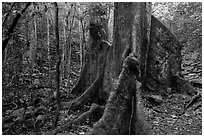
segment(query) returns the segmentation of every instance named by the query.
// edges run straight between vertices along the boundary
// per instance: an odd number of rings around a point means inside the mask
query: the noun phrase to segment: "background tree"
[[[53,124],[53,128],[55,128],[57,124],[59,117],[59,112],[60,96],[60,66],[61,58],[60,54],[59,39],[59,33],[58,24],[59,26],[58,21],[58,6],[57,2],[54,3],[55,9],[55,28],[56,44],[56,59],[57,57],[56,61],[57,59],[56,70],[56,93],[54,94],[57,101],[57,107],[56,116]]]

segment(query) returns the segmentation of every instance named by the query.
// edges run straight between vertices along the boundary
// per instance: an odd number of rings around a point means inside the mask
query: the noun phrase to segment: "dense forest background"
[[[121,43],[125,43],[118,35],[126,31],[121,31],[120,25],[116,16],[125,15],[125,10],[120,10],[120,3],[102,2],[91,3],[85,2],[76,3],[68,2],[59,3],[39,2],[3,2],[2,5],[2,128],[3,134],[86,134],[93,129],[93,124],[100,119],[104,111],[104,101],[109,97],[101,90],[112,89],[108,86],[100,87],[99,81],[100,81],[103,74],[106,78],[104,86],[116,81],[122,69],[123,65],[117,63],[125,60],[128,55],[124,55],[127,49],[113,46]],[[147,15],[146,25],[150,24],[148,15],[152,15],[158,19],[178,40],[181,49],[181,66],[182,78],[188,80],[190,84],[198,94],[191,96],[172,94],[168,97],[168,101],[164,103],[164,95],[149,95],[145,94],[141,99],[145,98],[148,103],[144,103],[148,117],[145,124],[151,125],[149,134],[202,134],[202,106],[201,102],[202,74],[202,2],[169,2],[162,3],[156,2],[150,4]],[[91,100],[97,96],[94,91],[98,86],[102,94],[96,101],[99,105],[84,101],[86,95]],[[182,108],[184,103],[185,108],[180,117],[175,114],[168,115],[168,111],[175,108],[175,112]],[[105,71],[103,67],[104,62],[108,63],[113,59],[113,65],[106,65]],[[82,93],[87,90],[91,95]],[[104,41],[98,44],[101,37]],[[190,100],[186,106],[185,100]],[[128,21],[126,21],[126,27],[128,27]],[[142,70],[145,76],[147,72]],[[109,47],[114,47],[111,51]],[[117,60],[117,56],[122,58]],[[192,105],[194,108],[189,109]],[[80,84],[84,86],[76,86]],[[133,106],[130,110],[134,110]],[[97,111],[96,115],[93,111]]]

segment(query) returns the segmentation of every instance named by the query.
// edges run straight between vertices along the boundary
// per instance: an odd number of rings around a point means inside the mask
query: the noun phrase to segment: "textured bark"
[[[134,5],[133,3],[114,3],[114,21],[113,40],[113,64],[114,76],[115,78],[118,77],[121,71],[122,65],[122,61],[125,59],[121,57],[125,49],[128,48],[132,49],[131,35],[132,23],[134,16],[132,13],[132,12]]]
[[[165,94],[167,94],[166,90],[167,88],[174,89],[176,88],[173,78],[173,74],[174,75],[181,71],[181,59],[180,52],[181,48],[179,43],[173,34],[157,19],[153,16],[152,15],[151,24],[150,41],[148,58],[147,59],[147,74],[145,86],[146,86],[154,92],[154,91],[158,93]]]
[[[141,50],[140,57],[141,66],[140,66],[142,81],[143,85],[144,84],[146,79],[147,65],[147,59],[149,51],[150,34],[151,20],[151,15],[148,13],[151,13],[151,3],[141,2],[139,5],[140,9],[139,23],[138,27],[139,26],[141,31],[140,31],[140,38],[139,38],[141,43],[138,45],[141,45],[140,50]],[[135,32],[138,33],[139,33],[139,32]]]
[[[84,63],[84,26],[82,18],[81,20],[80,18],[78,22],[79,26],[80,40],[79,44],[80,42],[80,69],[82,72],[82,70]]]
[[[47,54],[49,67],[48,69],[49,73],[48,71],[49,77],[49,83],[51,83],[51,65],[50,64],[51,60],[49,59],[51,59],[50,52],[50,31],[49,26],[50,28],[49,17],[49,12],[47,11],[46,17],[47,25],[46,23],[47,27],[47,52],[48,50]]]
[[[37,21],[37,17],[35,16],[33,20],[33,25],[31,33],[32,33],[32,36],[30,48],[30,59],[32,66],[32,67],[36,64],[37,52],[38,43],[37,32],[37,23],[38,25]],[[34,6],[35,11],[36,10],[36,6]]]
[[[60,96],[60,65],[61,59],[60,54],[59,39],[59,35],[58,20],[58,11],[59,11],[57,2],[54,3],[55,9],[55,28],[56,44],[56,55],[57,59],[56,68],[56,97],[55,95],[57,102],[57,108],[54,122],[53,123],[53,128],[55,128],[57,124],[59,117],[59,112]]]
[[[117,87],[114,91],[112,91],[109,99],[106,105],[105,110],[103,116],[94,126],[92,131],[90,131],[90,134],[101,134],[105,135],[116,134],[127,134],[134,133],[138,134],[136,128],[134,129],[129,128],[131,123],[132,114],[131,112],[135,109],[131,108],[135,105],[131,105],[133,100],[132,99],[132,93],[134,92],[138,92],[133,84],[138,77],[139,77],[140,73],[139,69],[140,65],[137,59],[133,56],[128,56],[125,61],[120,76],[119,74],[119,79]],[[135,118],[133,122],[137,122]],[[135,103],[139,102],[137,100]],[[133,126],[131,127],[135,127],[135,125]],[[143,125],[139,125],[137,126],[141,126]],[[141,130],[140,133],[142,132]]]
[[[66,63],[67,68],[66,66],[67,76],[68,82],[70,80],[70,76],[71,64],[71,60],[72,48],[71,39],[72,31],[74,26],[74,22],[76,10],[76,4],[71,4],[71,7],[73,11],[72,10],[73,13],[71,14],[73,14],[71,19],[70,20],[70,24],[69,22],[70,26],[69,25],[70,29],[69,27],[68,41],[67,39],[68,43],[68,47],[67,51],[68,51],[66,56],[68,57],[64,59],[66,60],[64,61],[68,61]]]
[[[139,8],[139,3],[115,3],[114,18],[115,16],[114,26],[113,61],[112,59],[113,69],[112,74],[115,78],[119,75],[118,82],[116,79],[115,83],[118,83],[115,89],[112,88],[110,97],[106,105],[106,109],[105,110],[102,118],[95,124],[93,129],[89,134],[146,134],[144,126],[140,116],[144,116],[143,112],[139,115],[137,113],[143,109],[141,106],[139,108],[139,89],[137,89],[135,85],[138,82],[135,82],[136,79],[140,81],[140,65],[139,65],[141,61],[138,60],[142,53],[137,50],[141,49],[141,42],[138,46],[136,40],[141,38],[139,34],[140,34],[141,30],[139,28],[137,31],[135,26],[136,21],[134,20],[136,15],[140,15]],[[133,57],[127,57],[122,68],[122,63],[125,57],[129,55],[132,51],[134,53],[129,56]],[[122,58],[123,53],[129,48],[130,52]],[[136,74],[132,73],[132,72],[136,71]],[[138,55],[136,54],[138,51]]]
[[[66,51],[65,50],[67,44],[67,40],[66,37],[67,39],[66,26],[66,20],[64,20],[63,31],[63,39],[62,54],[62,67],[61,65],[62,71],[62,77],[61,75],[62,82],[65,78],[65,73],[66,67],[65,69],[66,64],[65,59],[65,55]],[[67,82],[65,85],[67,86]],[[65,16],[64,18],[66,18]]]

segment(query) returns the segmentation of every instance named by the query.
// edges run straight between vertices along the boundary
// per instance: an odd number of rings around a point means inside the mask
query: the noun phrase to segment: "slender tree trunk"
[[[77,6],[76,5],[77,10],[76,8],[76,13],[78,17],[78,31],[79,37],[80,51],[80,73],[82,70],[84,61],[83,57],[84,59],[84,52],[83,54],[84,50],[83,46],[84,42],[84,37],[82,36],[84,36],[83,32],[84,34],[83,25],[83,18],[81,18],[79,14],[80,10],[81,9]]]
[[[58,17],[58,6],[57,2],[54,2],[55,12],[55,28],[56,44],[56,56],[57,60],[56,67],[56,92],[57,108],[55,118],[53,125],[53,129],[54,128],[58,125],[57,124],[59,117],[59,112],[60,96],[60,66],[61,58],[60,53],[59,40],[59,36],[58,21],[59,20]]]
[[[66,17],[65,20],[65,29],[64,27],[65,31],[66,34],[64,35],[66,35],[65,38],[64,53],[64,63],[63,61],[64,67],[64,78],[67,79],[67,72],[70,70],[67,70],[68,55],[68,47],[69,43],[68,45],[69,41],[69,38],[68,40],[69,36],[69,32],[67,31],[69,31],[68,26],[69,28],[69,17]],[[70,82],[67,82],[66,85],[67,87],[67,84]]]
[[[33,20],[33,26],[31,34],[32,32],[32,38],[30,48],[30,59],[32,67],[34,67],[35,63],[36,65],[37,50],[37,42],[38,44],[37,39],[38,41],[37,36],[37,22],[36,15]],[[34,10],[36,8],[34,5]]]
[[[81,72],[84,64],[84,46],[83,48],[84,42],[84,30],[83,23],[82,19],[80,20],[79,21],[79,26],[80,40],[80,60],[81,64],[80,66],[80,70]]]
[[[68,51],[67,49],[68,52],[67,57],[68,55],[67,59],[68,57],[67,61],[68,59],[67,65],[67,69],[66,67],[67,73],[67,79],[69,84],[70,78],[71,64],[71,59],[72,47],[71,36],[74,22],[75,14],[76,8],[75,10],[76,6],[74,5],[71,6],[71,7],[73,11],[73,14],[69,24],[70,24],[69,27],[68,42]]]
[[[50,31],[49,26],[50,28],[49,19],[49,14],[48,10],[46,15],[47,27],[47,48],[48,54],[47,52],[48,62],[49,66],[48,67],[49,81],[48,83],[50,84],[51,82],[51,66],[50,65],[51,61],[49,60],[51,60],[50,53],[50,34],[49,33]]]
[[[64,41],[62,53],[62,76],[61,74],[62,80],[65,80],[65,69],[66,63],[65,59],[66,51],[65,52],[67,44],[67,40],[66,37],[67,39],[66,35],[67,37],[66,28],[66,20],[64,20],[64,24],[63,28],[64,26],[63,31],[63,35]],[[66,86],[68,85],[66,84],[65,84]]]
[[[7,61],[7,47],[4,52],[3,66],[4,65],[5,65]]]
[[[38,43],[37,30],[37,20],[35,17],[34,24],[34,47],[32,59],[34,61],[31,63],[36,64],[37,52]]]

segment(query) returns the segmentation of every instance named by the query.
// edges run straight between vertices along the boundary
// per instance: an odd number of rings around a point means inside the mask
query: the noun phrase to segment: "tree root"
[[[192,97],[192,98],[186,106],[185,104],[185,108],[184,106],[185,110],[189,108],[195,104],[196,102],[201,101],[201,94],[198,93],[198,94]]]
[[[139,64],[140,64],[134,56],[130,55],[125,60],[121,73],[119,77],[119,81],[117,87],[114,91],[112,91],[108,101],[102,117],[99,121],[94,124],[93,130],[90,131],[89,134],[96,135],[100,135],[121,134],[127,134],[131,133],[129,128],[130,128],[130,124],[136,124],[136,129],[131,129],[131,130],[135,130],[135,135],[136,134],[141,131],[136,131],[138,127],[142,130],[140,122],[139,123],[140,119],[138,117],[137,112],[132,111],[135,110],[142,109],[137,107],[134,109],[135,106],[131,106],[133,105],[137,105],[138,99],[136,99],[136,103],[132,104],[133,98],[132,94],[130,93],[133,91],[137,93],[138,92],[135,86],[131,86],[139,76],[140,71],[139,70]],[[133,120],[135,121],[130,121]]]
[[[71,123],[76,124],[84,123],[87,119],[91,119],[93,115],[94,116],[97,116],[93,118],[96,120],[96,121],[100,119],[101,118],[104,111],[104,107],[98,105],[94,103],[92,103],[92,104],[89,111],[86,112],[81,115]]]
[[[77,82],[74,86],[71,91],[71,94],[73,94],[80,93],[78,94],[82,93],[86,85],[84,81],[85,76],[85,72],[86,72],[88,68],[89,62],[86,62],[80,74],[80,76]]]
[[[199,102],[198,105],[197,105],[192,109],[195,111],[200,107],[202,107],[202,102]]]
[[[193,96],[197,94],[197,93],[194,88],[188,80],[186,80],[180,76],[180,73],[176,73],[178,74],[172,75],[175,77],[177,86],[178,87],[180,92],[183,93],[185,93],[191,96]]]
[[[91,103],[93,102],[94,98],[96,98],[97,95],[99,91],[98,86],[99,88],[102,83],[104,74],[103,76],[103,74],[99,76],[92,84],[82,95],[75,99],[68,102],[61,102],[60,105],[60,109],[64,109],[69,108],[72,110],[75,110],[80,108],[80,106],[84,105],[90,102]]]
[[[183,110],[179,115],[179,116],[183,115],[188,108],[192,107],[195,103],[199,101],[201,97],[201,94],[195,90],[193,86],[190,84],[193,82],[188,82],[190,81],[186,80],[180,76],[180,73],[175,73],[177,74],[173,75],[176,79],[176,83],[180,93],[183,94],[183,93],[188,95],[192,97],[187,103],[187,105],[185,102]],[[202,84],[198,84],[198,85],[202,87]]]
[[[97,121],[102,116],[104,111],[104,107],[102,106],[96,105],[98,104],[93,103],[88,111],[82,114],[77,118],[72,121],[66,125],[64,126],[62,126],[58,128],[53,131],[53,134],[56,134],[62,131],[67,130],[67,128],[71,127],[73,125],[80,124],[86,122],[87,119],[90,119],[95,118],[93,119]]]
[[[178,115],[180,116],[184,114],[187,109],[191,107],[197,102],[198,102],[200,103],[193,108],[194,112],[197,108],[201,107],[202,104],[201,99],[202,97],[200,93],[198,93],[198,94],[193,96],[192,99],[191,99],[184,104],[183,111]]]

